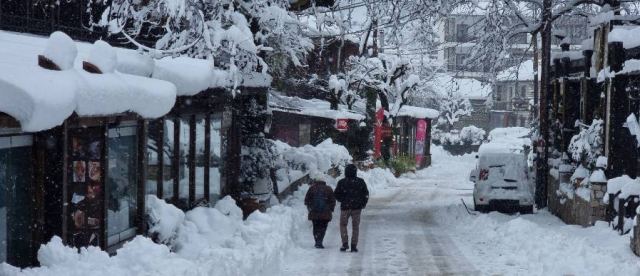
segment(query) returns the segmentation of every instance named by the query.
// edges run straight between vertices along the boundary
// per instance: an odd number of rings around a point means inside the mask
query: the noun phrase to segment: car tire
[[[520,206],[520,214],[532,214],[533,212],[533,206]]]

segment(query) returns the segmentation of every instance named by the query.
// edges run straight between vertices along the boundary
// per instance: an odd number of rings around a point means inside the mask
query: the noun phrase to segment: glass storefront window
[[[108,170],[107,175],[108,203],[108,214],[107,225],[108,245],[111,246],[134,236],[135,234],[135,219],[137,204],[136,188],[137,184],[137,138],[136,127],[121,127],[109,129],[108,150]]]
[[[189,193],[189,168],[188,164],[189,152],[189,140],[190,136],[189,129],[189,121],[188,117],[180,117],[180,145],[179,152],[180,156],[179,169],[179,199],[184,203],[188,203]]]
[[[206,122],[204,116],[198,116],[196,119],[196,152],[196,159],[195,157],[196,166],[195,185],[196,183],[195,192],[196,192],[195,197],[196,201],[200,200],[204,198],[204,179],[205,161],[205,124]]]
[[[153,121],[149,123],[148,129],[147,150],[147,176],[145,190],[145,194],[157,195],[158,187],[158,174],[161,174],[159,169],[162,164],[159,159],[160,157],[159,152],[161,151],[162,147],[163,140],[160,134],[160,130],[163,126],[161,121]]]
[[[222,186],[221,179],[223,167],[222,148],[221,116],[216,116],[212,115],[210,123],[211,125],[211,134],[210,138],[211,148],[211,155],[210,166],[209,170],[210,186],[210,201],[214,203],[220,198]]]
[[[32,146],[33,141],[31,136],[12,136],[8,137],[0,137],[0,262],[7,262],[13,265],[24,266],[30,263],[31,252],[30,245],[32,230],[30,222],[32,215],[30,212],[31,208],[31,194],[30,189],[32,181]]]

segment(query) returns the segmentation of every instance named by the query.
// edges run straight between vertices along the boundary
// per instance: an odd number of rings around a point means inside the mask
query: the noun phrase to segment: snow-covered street
[[[294,236],[295,245],[284,259],[282,275],[610,275],[614,273],[621,275],[639,275],[640,265],[628,246],[629,235],[619,236],[604,223],[588,228],[567,225],[544,210],[532,215],[508,215],[496,213],[469,215],[464,208],[460,198],[471,204],[472,183],[466,179],[475,161],[474,155],[456,157],[448,156],[439,149],[435,149],[433,166],[414,174],[402,177],[384,188],[376,187],[370,204],[362,214],[359,253],[349,253],[339,252],[340,242],[339,231],[335,213],[324,242],[326,249],[320,250],[313,248],[310,223],[305,224]]]

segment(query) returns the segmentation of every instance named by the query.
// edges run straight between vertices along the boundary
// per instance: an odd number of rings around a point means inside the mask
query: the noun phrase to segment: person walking
[[[323,181],[316,180],[305,195],[305,204],[309,212],[308,219],[312,221],[313,227],[313,234],[315,241],[315,248],[324,248],[323,241],[328,225],[332,218],[332,214],[335,208],[336,202],[332,188],[330,187]]]
[[[353,252],[358,252],[357,248],[359,236],[359,229],[361,210],[365,208],[368,202],[369,194],[365,181],[361,178],[357,177],[357,166],[350,164],[345,167],[345,178],[339,181],[335,190],[335,198],[341,203],[340,228],[342,243],[340,250],[344,252],[348,249],[349,241],[347,227],[349,218],[351,218],[352,227],[351,250]]]

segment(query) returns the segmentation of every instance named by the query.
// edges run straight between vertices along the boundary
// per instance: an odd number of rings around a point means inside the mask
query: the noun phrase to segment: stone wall
[[[633,235],[631,239],[630,244],[632,250],[636,255],[640,256],[640,225],[635,225],[632,230],[632,235]],[[636,215],[636,221],[640,221],[640,215]]]
[[[557,216],[566,223],[585,226],[593,226],[597,220],[605,220],[606,216],[607,205],[601,202],[606,190],[606,183],[596,184],[591,184],[590,200],[588,201],[575,194],[570,196],[559,191],[560,183],[564,181],[568,182],[569,175],[565,173],[561,173],[558,180],[549,174],[548,179],[548,201],[549,211],[553,214]]]

